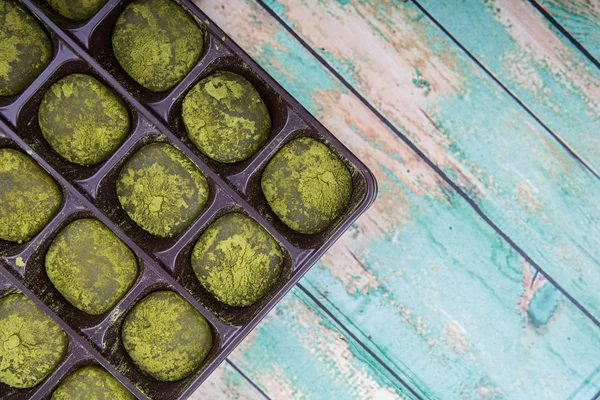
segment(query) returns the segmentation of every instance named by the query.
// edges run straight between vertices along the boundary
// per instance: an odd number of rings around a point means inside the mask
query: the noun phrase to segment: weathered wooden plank
[[[353,342],[349,336],[324,317],[319,309],[303,296],[299,289],[295,288],[259,325],[230,357],[271,399],[342,399],[346,400],[381,399],[406,399],[410,398],[406,390],[399,382],[390,380],[364,351]]]
[[[502,89],[412,3],[368,0],[364,1],[322,2],[315,0],[290,0],[283,3],[271,1],[272,10],[291,24],[299,35],[334,66],[362,95],[402,132],[467,194],[488,217],[565,290],[594,315],[596,319],[600,319],[600,254],[600,181],[577,161]]]
[[[536,0],[537,4],[542,6],[566,31],[580,43],[595,60],[600,61],[600,2],[593,0]]]
[[[337,81],[255,2],[201,0],[197,3],[296,97],[373,169],[380,183],[380,197],[371,210],[331,250],[303,281],[309,292],[354,334],[348,340],[352,349],[364,345],[425,398],[566,398],[588,398],[600,388],[596,370],[600,347],[597,327],[545,280],[533,278],[532,268],[446,183],[403,142]],[[257,335],[273,336],[272,340],[251,340],[252,351],[243,346],[241,359],[234,359],[252,379],[267,385],[271,377],[262,373],[263,362],[270,364],[274,356],[282,363],[289,359],[286,346],[271,350],[274,355],[262,358],[276,336],[270,333],[273,325],[267,323]],[[307,369],[287,367],[277,369],[285,383],[298,379],[299,369],[306,380]],[[316,398],[320,384],[317,380],[311,391]],[[401,93],[406,104],[413,100],[409,94]],[[315,300],[302,298],[305,305]]]
[[[528,1],[496,0],[492,2],[484,0],[465,0],[453,2],[438,0],[416,0],[438,22],[497,79],[521,101],[535,115],[577,156],[598,174],[600,170],[600,70],[566,38],[559,32]]]
[[[225,361],[193,395],[192,399],[278,399],[312,399],[341,398],[350,400],[375,399],[415,399],[407,389],[379,364],[338,325],[328,319],[318,307],[296,287],[265,319],[230,356],[229,360],[247,376],[242,375]]]
[[[224,399],[247,400],[269,400],[228,363],[224,362],[218,367],[202,385],[189,399],[193,400]]]

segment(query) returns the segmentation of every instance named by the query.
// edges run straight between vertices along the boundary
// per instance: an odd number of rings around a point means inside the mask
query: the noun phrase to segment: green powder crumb
[[[65,355],[68,345],[68,339],[65,333],[58,325],[23,294],[11,294],[0,298],[0,382],[15,388],[22,389],[34,387],[46,378],[58,365]]]
[[[39,124],[44,137],[56,152],[69,161],[84,166],[94,165],[104,161],[112,155],[125,139],[129,132],[130,124],[129,114],[125,106],[112,90],[91,76],[80,74],[71,74],[60,80],[49,89],[44,96],[39,109]]]
[[[127,6],[117,20],[112,39],[113,51],[118,61],[125,71],[138,83],[151,91],[160,92],[170,89],[182,80],[199,60],[203,49],[203,36],[201,30],[191,17],[180,7],[169,0],[135,0]]]
[[[46,255],[45,266],[48,277],[59,292],[72,304],[77,308],[91,315],[103,314],[112,308],[123,296],[133,284],[137,276],[137,260],[133,253],[111,230],[98,220],[92,219],[80,219],[71,223],[60,231],[52,243]]]
[[[268,232],[253,219],[242,214],[236,213],[230,213],[221,217],[211,224],[198,240],[192,252],[192,266],[197,277],[203,286],[220,301],[226,304],[234,306],[247,306],[251,305],[264,296],[278,279],[281,273],[283,261],[281,248]]]
[[[208,182],[195,164],[181,152],[169,144],[161,143],[146,145],[130,158],[121,171],[117,181],[117,195],[122,206],[132,220],[149,233],[162,238],[169,238],[177,236],[187,229],[192,222],[200,215],[206,204],[209,193]]]
[[[286,145],[274,156],[265,169],[261,181],[262,190],[271,208],[280,219],[290,228],[304,234],[313,234],[322,232],[330,226],[336,219],[340,217],[348,205],[352,192],[352,176],[341,160],[325,145],[314,139],[305,137],[291,141]]]
[[[16,258],[16,266],[21,268],[24,267],[25,267],[25,263],[22,257],[20,257],[20,256]]]
[[[143,371],[159,381],[176,381],[184,378],[189,375],[200,366],[212,347],[213,340],[211,330],[205,318],[190,304],[177,293],[170,291],[157,291],[148,295],[135,305],[127,315],[123,323],[121,335],[125,349],[138,367]]]
[[[239,75],[229,72],[221,71],[213,74],[202,80],[192,88],[183,101],[182,110],[182,115],[185,126],[191,140],[199,150],[211,158],[224,163],[233,163],[245,160],[250,157],[265,144],[269,136],[271,128],[271,120],[267,109],[258,92],[246,79]]]
[[[78,21],[84,21],[89,19],[96,14],[99,9],[108,1],[106,0],[47,0],[49,5],[60,14],[66,18]]]
[[[50,62],[52,55],[52,48],[49,38],[38,23],[16,0],[0,0],[0,96],[12,96],[23,92],[35,79]]]
[[[0,148],[0,205],[0,239],[21,243],[30,239],[42,230],[58,212],[62,203],[62,195],[60,190],[53,178],[34,162],[32,158],[16,150],[7,148]]]
[[[51,400],[135,400],[135,397],[114,377],[101,367],[93,365],[80,368],[66,377],[52,394]]]

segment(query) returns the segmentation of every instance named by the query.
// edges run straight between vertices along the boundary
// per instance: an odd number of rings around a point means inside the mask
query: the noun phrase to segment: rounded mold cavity
[[[165,121],[167,126],[178,138],[213,170],[223,178],[240,173],[248,167],[274,139],[278,137],[286,125],[289,118],[288,107],[282,96],[273,88],[269,85],[239,57],[231,55],[217,58],[193,81],[176,97],[170,98],[160,103],[151,104],[150,107]],[[210,158],[199,150],[190,139],[182,118],[182,104],[187,94],[197,83],[218,71],[225,71],[235,73],[249,81],[259,94],[269,113],[271,120],[271,131],[265,144],[253,155],[244,161],[228,164],[219,162]]]
[[[44,96],[51,86],[66,76],[76,73],[86,74],[95,78],[111,90],[127,109],[130,121],[130,126],[128,135],[120,146],[124,143],[136,128],[139,118],[137,111],[99,74],[83,61],[79,60],[72,60],[64,63],[51,75],[31,98],[21,107],[16,126],[18,134],[34,151],[42,156],[55,170],[72,183],[89,178],[95,174],[108,160],[92,166],[86,167],[68,161],[58,154],[45,139],[39,126],[38,115],[39,106]],[[119,150],[117,149],[111,157]]]
[[[52,172],[48,170],[38,163],[40,167],[51,175],[60,189],[62,196],[62,205],[57,213],[48,223],[44,228],[28,241],[21,243],[4,240],[0,239],[0,257],[6,260],[17,274],[22,276],[24,272],[24,261],[38,244],[46,239],[65,216],[74,209],[80,207],[70,192],[54,177]],[[21,149],[15,142],[8,138],[0,137],[0,148],[10,148],[21,152],[31,157],[31,155]]]
[[[270,223],[295,246],[304,249],[314,249],[325,245],[328,239],[340,230],[341,225],[348,222],[350,217],[365,200],[368,190],[368,181],[361,171],[331,143],[319,133],[313,129],[301,129],[291,133],[277,147],[272,149],[271,153],[248,177],[245,195],[247,201]],[[309,137],[315,139],[324,144],[342,161],[351,174],[353,189],[349,203],[343,214],[339,217],[323,232],[315,234],[303,234],[293,230],[280,220],[270,207],[262,191],[261,180],[264,170],[274,155],[292,140],[302,137]]]
[[[137,141],[108,173],[98,184],[97,195],[95,201],[95,205],[108,217],[129,237],[148,254],[154,254],[168,249],[174,246],[180,238],[196,225],[198,221],[203,219],[208,210],[212,208],[216,201],[217,197],[217,185],[202,168],[196,164],[208,182],[209,188],[209,196],[205,207],[199,216],[186,229],[182,234],[172,238],[161,238],[153,235],[146,231],[130,218],[120,204],[116,191],[116,182],[123,167],[132,156],[139,150],[146,145],[154,143],[167,143],[177,148],[179,147],[174,144],[164,135],[159,132],[156,131],[143,137]]]
[[[11,96],[0,96],[0,114],[5,114],[10,115],[15,113],[14,109],[19,107],[20,100],[23,98],[27,98],[38,90],[40,84],[46,80],[48,75],[48,71],[53,70],[58,65],[64,61],[65,55],[63,50],[65,47],[61,40],[55,32],[25,5],[21,4],[23,8],[29,12],[42,28],[47,35],[51,43],[52,49],[52,58],[46,67],[34,80],[24,92]]]
[[[294,269],[294,256],[287,247],[273,236],[283,252],[283,263],[281,273],[278,279],[265,295],[252,305],[245,307],[237,307],[228,305],[217,300],[198,280],[191,265],[191,254],[198,239],[211,224],[219,218],[230,213],[240,213],[252,218],[241,206],[228,206],[219,209],[204,226],[185,243],[173,253],[168,265],[169,271],[177,282],[182,286],[199,302],[209,311],[220,319],[224,324],[239,326],[247,325],[286,285],[292,277]],[[269,229],[261,224],[268,233]]]
[[[153,292],[163,290],[169,290],[182,295],[180,292],[167,283],[163,282],[157,282],[149,286],[125,309],[117,320],[110,327],[105,335],[104,350],[100,352],[113,366],[140,390],[149,397],[156,400],[167,399],[176,399],[208,368],[218,359],[224,344],[222,339],[223,335],[212,316],[205,311],[195,307],[206,319],[211,329],[213,337],[213,346],[199,368],[187,377],[181,380],[173,382],[163,382],[155,379],[140,370],[126,351],[121,338],[121,329],[125,318],[130,310],[147,295]],[[187,301],[186,296],[182,296]]]
[[[58,27],[64,30],[75,30],[87,27],[88,26],[93,26],[94,22],[100,14],[103,14],[103,10],[108,7],[110,3],[114,2],[114,0],[107,1],[98,11],[95,15],[88,19],[83,21],[73,20],[63,16],[48,4],[46,0],[31,0],[31,3],[36,7],[55,23]]]
[[[97,366],[104,369],[94,358],[90,356],[82,349],[82,354],[78,357],[71,360],[65,365],[62,372],[60,376],[56,376],[53,380],[46,385],[44,392],[48,393],[43,399],[51,399],[51,396],[61,383],[66,378],[71,374],[81,368],[89,366]],[[120,381],[119,378],[111,374],[116,379]],[[128,387],[122,381],[121,383],[126,387]],[[107,371],[109,374],[111,373]]]
[[[77,32],[77,36],[87,49],[89,54],[106,70],[122,84],[127,90],[131,94],[142,103],[151,103],[156,102],[171,96],[171,94],[181,82],[178,83],[175,87],[163,92],[154,92],[149,90],[142,86],[129,76],[120,65],[115,56],[112,47],[112,33],[117,20],[123,11],[132,0],[127,0],[123,1],[111,1],[103,8],[106,10],[93,27],[88,30],[85,37],[83,32]],[[178,0],[171,0],[178,5],[193,18],[203,35],[203,51],[198,61],[187,75],[197,75],[203,68],[210,44],[210,39],[206,28],[203,22]]]
[[[78,211],[70,214],[54,227],[53,232],[42,242],[37,245],[35,250],[25,261],[25,267],[22,281],[29,290],[50,308],[66,323],[76,331],[87,336],[91,336],[91,332],[95,332],[93,328],[98,328],[120,305],[139,283],[145,271],[145,263],[136,255],[138,273],[135,281],[125,294],[121,297],[115,306],[108,311],[100,315],[90,315],[80,310],[63,297],[50,280],[46,272],[45,265],[46,254],[55,237],[70,223],[79,219],[86,218],[96,219],[93,213],[86,211]]]
[[[68,340],[67,349],[63,358],[55,369],[41,382],[32,388],[24,389],[19,389],[12,387],[0,382],[0,392],[2,400],[21,400],[35,398],[43,398],[48,392],[49,387],[52,387],[65,373],[77,360],[82,358],[85,351],[80,345],[73,341],[69,334],[66,333]],[[1,272],[0,273],[0,299],[11,294],[20,294],[22,292],[6,279]],[[36,305],[39,305],[37,299],[31,299]],[[0,270],[2,269],[0,264]]]

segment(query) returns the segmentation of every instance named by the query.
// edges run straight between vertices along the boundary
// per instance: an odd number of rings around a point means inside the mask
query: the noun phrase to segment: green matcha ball
[[[223,163],[233,163],[245,160],[250,157],[265,144],[269,136],[271,128],[271,121],[267,108],[255,88],[243,77],[230,72],[217,72],[202,80],[192,88],[183,101],[182,110],[183,121],[190,138],[197,148],[209,157]]]
[[[47,252],[45,260],[45,266],[48,277],[59,292],[74,306],[80,310],[92,315],[102,314],[114,307],[117,303],[131,287],[137,278],[137,260],[133,253],[111,230],[98,220],[92,219],[80,219],[71,223],[59,232]]]
[[[135,398],[120,382],[105,370],[98,366],[85,366],[77,370],[66,377],[52,394],[51,400],[135,400]]]
[[[52,57],[52,48],[50,40],[40,25],[16,0],[0,0],[0,96],[11,96],[23,92],[36,78],[49,63]]]
[[[30,239],[42,230],[59,211],[62,204],[62,194],[54,179],[28,156],[14,149],[1,148],[0,156],[0,239],[21,243]]]
[[[47,0],[48,3],[53,9],[66,18],[78,21],[84,21],[89,19],[94,16],[97,12],[108,0]]]
[[[192,252],[191,260],[194,271],[201,284],[220,301],[231,306],[248,306],[253,304],[267,293],[280,276],[283,262],[283,255],[280,247],[270,234],[252,218],[238,213],[230,213],[221,217],[211,224],[198,240]]]
[[[39,110],[38,117],[41,130],[44,137],[55,151],[70,162],[85,166],[94,165],[106,160],[115,152],[125,139],[129,132],[130,121],[127,109],[117,96],[107,86],[90,76],[82,74],[73,74],[67,76],[56,83],[47,91],[42,100]]]
[[[352,192],[352,176],[341,160],[325,145],[314,139],[305,137],[291,141],[276,154],[269,163],[262,174],[261,183],[262,190],[271,209],[287,226],[296,231],[305,234],[315,234],[324,231],[342,214],[348,205]]]
[[[58,365],[66,354],[68,346],[68,338],[64,331],[48,316],[23,294],[13,294],[0,298],[0,350],[0,382],[12,387],[20,389],[31,388],[43,381]]]
[[[209,194],[208,182],[196,165],[180,151],[169,144],[161,143],[146,145],[130,158],[121,171],[117,181],[117,195],[123,208],[134,222],[151,234],[163,238],[171,238],[183,233],[201,213],[207,202]]]
[[[122,68],[138,83],[151,91],[160,92],[170,89],[182,80],[199,60],[203,49],[203,34],[192,18],[180,7],[169,0],[135,0],[127,6],[118,19],[112,37],[113,51]]]
[[[212,333],[207,321],[196,309],[177,293],[170,291],[157,291],[148,295],[135,305],[125,318],[122,328],[121,336],[126,350],[137,366],[143,371],[159,381],[175,381],[185,378],[198,368],[211,349],[213,341]]]

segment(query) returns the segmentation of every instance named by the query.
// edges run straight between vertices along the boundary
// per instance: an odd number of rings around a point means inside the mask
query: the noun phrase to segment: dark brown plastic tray
[[[42,0],[22,0],[23,4],[39,21],[53,41],[54,56],[50,64],[25,92],[17,96],[0,98],[0,147],[11,147],[29,154],[56,179],[63,191],[64,203],[60,212],[35,238],[23,244],[0,241],[0,296],[13,291],[23,292],[63,327],[70,337],[70,349],[62,363],[43,383],[29,390],[16,390],[0,383],[0,398],[5,399],[47,399],[63,377],[82,365],[98,363],[109,371],[140,399],[185,399],[192,393],[325,252],[370,205],[376,196],[376,183],[370,171],[347,149],[189,0],[175,0],[194,17],[204,32],[204,52],[199,62],[183,80],[170,91],[159,93],[150,92],[133,81],[120,67],[113,54],[110,38],[116,20],[129,1],[110,0],[89,22],[76,23],[60,16]],[[182,151],[201,168],[210,183],[211,194],[207,208],[185,233],[175,239],[159,239],[143,231],[122,210],[115,194],[115,179],[123,163],[144,144],[157,141],[170,143]],[[352,173],[354,189],[348,210],[324,233],[304,236],[289,229],[271,211],[260,189],[260,175],[271,157],[287,142],[300,136],[310,136],[321,141],[338,154]],[[44,262],[45,253],[56,234],[71,221],[87,216],[97,218],[117,234],[137,255],[141,272],[135,284],[114,309],[102,316],[90,316],[73,307],[53,286],[45,273]],[[244,308],[226,306],[216,300],[199,284],[190,266],[190,251],[197,238],[212,221],[230,211],[242,212],[255,219],[280,243],[285,255],[284,267],[279,281],[265,297],[252,306]],[[64,76],[76,72],[92,75],[113,89],[128,106],[132,123],[130,135],[114,155],[100,166],[82,167],[69,163],[58,155],[42,137],[37,118],[38,105],[47,89]],[[254,85],[265,102],[273,122],[272,132],[266,145],[247,161],[226,165],[210,160],[196,149],[188,139],[180,115],[182,98],[196,82],[218,70],[232,71],[242,75]],[[125,314],[137,301],[150,292],[166,287],[180,294],[206,317],[213,331],[214,345],[202,366],[190,376],[178,382],[159,382],[141,372],[126,353],[120,339],[120,327]],[[17,266],[17,258],[25,263],[25,267]]]

